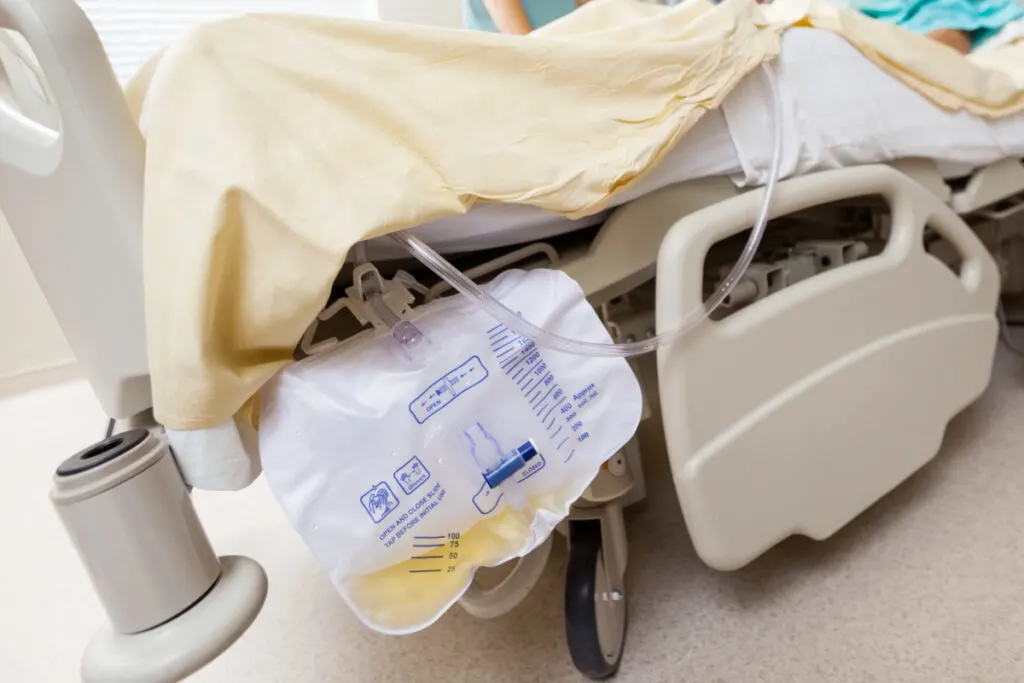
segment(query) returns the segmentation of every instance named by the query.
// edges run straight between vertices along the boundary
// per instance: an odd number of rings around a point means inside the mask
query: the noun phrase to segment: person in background
[[[572,12],[586,0],[464,0],[464,22],[467,28],[509,34],[525,35],[538,28]]]

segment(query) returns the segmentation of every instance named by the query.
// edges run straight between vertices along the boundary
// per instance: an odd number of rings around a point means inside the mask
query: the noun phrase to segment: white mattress
[[[916,157],[936,160],[945,177],[963,176],[978,168],[1008,156],[1024,157],[1024,114],[991,122],[968,114],[944,111],[882,71],[836,34],[816,29],[801,28],[789,30],[783,37],[781,55],[775,66],[784,107],[782,176],[791,177],[816,171]],[[618,199],[620,203],[672,183],[715,175],[729,175],[740,186],[763,184],[770,164],[773,144],[772,99],[762,73],[758,69],[742,82],[725,101],[721,110],[708,113],[649,177]],[[479,204],[466,215],[443,219],[417,228],[416,233],[441,252],[470,251],[544,239],[601,221],[601,215],[575,223],[531,207]],[[371,258],[386,258],[403,253],[390,243],[377,240],[368,251]]]

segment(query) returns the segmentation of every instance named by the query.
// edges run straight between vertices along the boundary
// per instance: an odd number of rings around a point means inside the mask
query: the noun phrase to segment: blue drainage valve
[[[484,479],[490,488],[495,489],[517,472],[525,467],[528,462],[539,454],[531,440],[524,444],[506,454],[499,464],[484,473]]]

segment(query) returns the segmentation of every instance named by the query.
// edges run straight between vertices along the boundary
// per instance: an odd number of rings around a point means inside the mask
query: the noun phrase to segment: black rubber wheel
[[[615,675],[619,669],[626,638],[626,603],[624,594],[612,594],[608,587],[602,553],[601,525],[598,520],[570,522],[570,547],[565,586],[565,625],[568,646],[573,663],[580,672],[594,680],[606,679]]]

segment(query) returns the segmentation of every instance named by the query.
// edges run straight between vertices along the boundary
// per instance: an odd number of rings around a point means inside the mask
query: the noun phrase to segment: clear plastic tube
[[[767,227],[773,198],[780,173],[782,148],[782,103],[774,72],[768,63],[763,63],[763,68],[774,102],[773,122],[774,132],[773,156],[761,208],[748,240],[740,257],[728,275],[705,303],[687,313],[678,327],[650,338],[622,344],[594,342],[570,339],[550,332],[527,321],[492,297],[426,244],[406,231],[391,233],[391,237],[405,248],[416,258],[455,289],[472,300],[497,320],[542,347],[578,355],[604,357],[631,357],[648,353],[677,340],[691,331],[708,318],[725,300],[738,284],[754,259]]]

